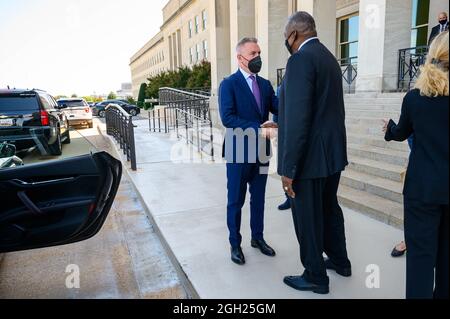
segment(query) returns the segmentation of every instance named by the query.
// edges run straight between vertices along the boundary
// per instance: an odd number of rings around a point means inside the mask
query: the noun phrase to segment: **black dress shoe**
[[[263,240],[253,240],[251,241],[251,245],[253,248],[257,248],[260,249],[261,253],[268,256],[273,257],[277,254],[276,253],[273,248],[272,248]]]
[[[245,258],[243,253],[241,247],[232,248],[231,249],[231,260],[235,263],[239,265],[244,265],[245,263]]]
[[[398,251],[396,247],[395,246],[392,252],[391,251],[391,256],[394,257],[401,257],[405,255],[406,251],[406,249],[401,251],[399,249]]]
[[[284,283],[289,286],[297,290],[304,291],[311,291],[318,294],[328,294],[329,292],[329,286],[327,285],[317,285],[308,281],[302,276],[286,276],[284,279]]]
[[[284,203],[278,206],[278,209],[282,211],[291,209],[291,203],[290,199],[287,199]]]
[[[344,277],[350,277],[352,276],[352,272],[351,267],[347,268],[338,266],[332,262],[329,258],[325,258],[327,259],[324,259],[325,265],[327,269],[336,271],[336,273]]]

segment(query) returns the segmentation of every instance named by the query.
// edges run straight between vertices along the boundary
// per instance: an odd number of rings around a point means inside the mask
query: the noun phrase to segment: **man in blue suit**
[[[265,191],[267,182],[270,156],[270,139],[273,135],[273,130],[277,127],[275,123],[269,121],[269,113],[278,114],[278,100],[270,82],[258,76],[262,66],[261,51],[256,38],[243,38],[236,47],[239,69],[236,73],[223,80],[219,89],[219,104],[221,120],[227,131],[224,146],[224,157],[227,162],[227,187],[228,191],[227,220],[232,261],[239,265],[245,264],[245,258],[241,247],[242,237],[240,233],[241,219],[241,211],[244,204],[248,185],[251,197],[250,207],[251,213],[251,227],[252,235],[251,246],[260,250],[263,254],[273,257],[276,253],[265,241],[263,236],[264,224]]]

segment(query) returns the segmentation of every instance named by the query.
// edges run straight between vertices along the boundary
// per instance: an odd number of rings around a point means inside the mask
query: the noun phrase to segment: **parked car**
[[[107,100],[96,104],[92,110],[94,116],[98,116],[102,118],[106,117],[105,116],[106,108],[109,104],[116,104],[120,106],[128,113],[133,116],[140,114],[140,110],[137,106],[131,105],[120,100]]]
[[[84,125],[88,126],[89,128],[93,128],[93,116],[92,111],[87,102],[83,99],[75,98],[69,99],[59,99],[57,102],[60,108],[66,115],[68,119],[71,126]]]
[[[53,97],[44,91],[35,89],[31,90],[8,89],[6,90],[0,90],[0,143],[7,142],[15,145],[18,150],[25,150],[36,146],[42,155],[62,155],[62,144],[70,144],[70,139],[69,122],[65,113],[61,110]]]
[[[100,152],[62,160],[48,161],[41,163],[0,169],[0,198],[2,199],[0,207],[0,253],[26,250],[63,245],[79,242],[91,238],[97,234],[105,222],[118,190],[122,174],[122,163],[105,152]]]

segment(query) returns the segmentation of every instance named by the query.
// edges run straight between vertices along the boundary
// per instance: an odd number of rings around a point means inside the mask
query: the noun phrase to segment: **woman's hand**
[[[387,128],[389,123],[389,121],[385,119],[383,119],[382,122],[383,122],[383,126],[382,130],[385,134],[387,132]]]

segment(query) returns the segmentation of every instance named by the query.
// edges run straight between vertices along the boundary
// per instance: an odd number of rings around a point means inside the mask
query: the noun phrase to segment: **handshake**
[[[261,125],[261,133],[262,137],[269,139],[277,138],[278,126],[275,122],[271,121],[268,121]]]

